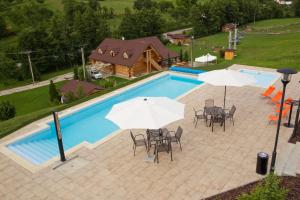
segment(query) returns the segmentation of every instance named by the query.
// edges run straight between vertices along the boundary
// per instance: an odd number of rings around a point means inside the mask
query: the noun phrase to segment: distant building
[[[173,63],[180,56],[175,52],[171,51],[166,48],[157,37],[146,37],[142,38],[130,40],[123,40],[107,38],[94,50],[92,52],[89,58],[94,68],[100,68],[104,72],[128,77],[137,76],[141,74],[149,73],[154,70],[162,70],[166,66],[168,62],[169,57]]]
[[[85,81],[74,80],[70,80],[62,86],[60,90],[63,98],[67,93],[71,93],[75,96],[73,97],[78,97],[78,88],[81,87],[82,89],[82,93],[86,96],[93,94],[103,89],[103,88],[99,86],[89,82]]]
[[[177,45],[180,44],[187,44],[191,42],[191,40],[190,36],[188,36],[184,34],[169,34],[171,33],[167,34],[167,36],[170,42]]]
[[[222,26],[222,32],[229,32],[234,30],[236,26],[234,23],[228,23]]]

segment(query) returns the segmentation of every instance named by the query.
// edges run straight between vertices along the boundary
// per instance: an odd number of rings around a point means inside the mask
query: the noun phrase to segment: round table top
[[[299,105],[299,100],[293,100],[286,103],[290,105],[293,104],[295,106]]]

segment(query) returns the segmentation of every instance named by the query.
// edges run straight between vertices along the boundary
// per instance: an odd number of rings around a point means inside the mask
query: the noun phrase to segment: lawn
[[[22,86],[27,85],[32,83],[32,79],[27,79],[23,81],[18,81],[14,79],[9,79],[11,80],[6,80],[6,82],[4,83],[0,81],[0,91],[3,90]],[[41,77],[41,81],[47,80],[52,78],[56,76],[71,72],[74,70],[72,68],[68,68],[59,71],[51,72],[46,74],[42,74]]]
[[[17,112],[16,117],[6,121],[0,121],[0,138],[36,120],[46,116],[50,114],[54,110],[62,110],[88,100],[102,95],[117,89],[123,87],[141,80],[153,75],[158,72],[153,72],[153,73],[143,76],[137,78],[132,80],[128,80],[123,78],[115,77],[109,77],[107,80],[116,81],[115,87],[109,87],[99,92],[87,97],[80,99],[68,104],[60,105],[54,105],[49,102],[48,90],[48,86],[46,86],[26,91],[4,96],[0,96],[0,102],[8,100],[16,107]],[[101,85],[104,83],[104,80],[98,80],[94,83]],[[61,87],[64,82],[56,83],[57,88]]]
[[[224,68],[236,63],[237,64],[242,64],[249,65],[272,68],[281,68],[288,67],[300,70],[300,27],[298,26],[299,29],[290,33],[278,34],[247,34],[246,32],[245,38],[243,38],[237,48],[237,57],[231,61],[225,61],[224,59],[218,58],[218,64],[205,67],[198,67],[202,69],[209,70]],[[212,51],[214,47],[223,47],[227,49],[228,33],[219,33],[214,35],[195,39],[193,50],[193,57],[198,57],[207,53],[219,56],[219,54]],[[287,19],[268,20],[260,22],[262,24],[271,25],[276,23],[278,28],[281,23],[287,25],[287,22],[294,23],[296,21],[300,21],[300,18]],[[185,51],[190,52],[191,46],[185,46],[180,47],[172,45],[167,46],[173,50],[179,52],[181,47]]]

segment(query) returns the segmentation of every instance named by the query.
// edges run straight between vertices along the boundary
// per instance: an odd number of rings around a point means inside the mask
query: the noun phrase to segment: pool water
[[[243,73],[254,76],[255,80],[256,78],[256,83],[253,85],[259,87],[266,88],[271,85],[275,83],[280,76],[278,73],[274,72],[268,72],[253,70],[245,69],[241,69],[240,72]]]
[[[79,144],[84,141],[91,143],[94,143],[104,138],[119,129],[114,123],[104,118],[111,109],[113,105],[132,98],[142,96],[162,96],[172,98],[176,98],[203,83],[195,79],[167,74],[121,93],[105,100],[94,104],[64,117],[60,119],[61,130],[63,138],[64,148],[67,150]],[[50,122],[48,128],[7,145],[8,148],[20,156],[34,164],[39,165],[58,155],[58,147],[56,139],[54,122]]]

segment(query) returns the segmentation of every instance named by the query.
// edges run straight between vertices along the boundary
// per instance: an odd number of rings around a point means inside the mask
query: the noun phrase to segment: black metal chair
[[[156,142],[154,151],[155,157],[154,162],[157,161],[155,162],[159,163],[159,155],[158,157],[159,152],[165,152],[170,153],[171,161],[173,161],[172,150],[171,142],[171,138],[167,136],[168,137],[162,137],[160,138],[159,136],[156,140]]]
[[[168,137],[170,138],[171,142],[172,144],[172,142],[176,142],[177,144],[179,143],[181,151],[182,151],[181,140],[180,142],[181,138],[183,131],[183,130],[179,125],[177,129],[175,133],[175,131],[168,131]],[[169,133],[174,133],[174,134],[173,136]]]
[[[139,146],[145,146],[146,150],[148,150],[147,147],[147,143],[145,138],[143,134],[138,134],[134,136],[131,130],[130,133],[130,134],[133,141],[133,145],[134,155],[135,156],[136,147]],[[142,139],[136,139],[136,137],[139,137],[137,136],[142,136]]]
[[[225,119],[230,119],[230,120],[233,124],[234,127],[234,115],[236,110],[236,106],[234,104],[229,111],[227,110],[225,110]]]
[[[199,120],[205,120],[206,125],[207,127],[207,121],[208,119],[206,114],[204,110],[197,110],[194,108],[193,107],[194,113],[194,117],[193,124],[194,122],[196,128],[198,121]]]
[[[147,150],[149,151],[151,146],[156,144],[156,139],[159,135],[160,133],[161,135],[161,130],[159,129],[148,129],[146,130],[147,138],[147,145],[148,143]]]

